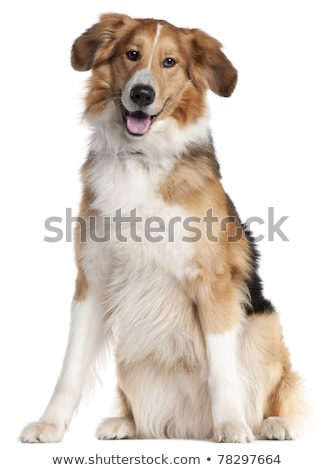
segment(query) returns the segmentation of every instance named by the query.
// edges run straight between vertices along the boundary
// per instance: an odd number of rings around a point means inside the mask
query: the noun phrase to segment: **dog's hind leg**
[[[101,305],[101,299],[96,293],[89,289],[81,300],[74,300],[72,308],[71,321],[68,343],[60,375],[48,406],[39,421],[28,424],[21,433],[20,438],[21,442],[57,442],[62,440],[63,436],[80,401],[84,387],[88,383],[93,371],[94,362],[98,354],[105,343],[104,339],[105,335]]]
[[[249,394],[253,393],[255,404],[256,416],[248,416],[258,438],[278,440],[288,440],[295,439],[297,435],[301,433],[301,429],[304,425],[308,412],[306,406],[302,381],[297,373],[292,369],[289,351],[284,343],[282,330],[279,319],[279,314],[272,312],[254,313],[248,317],[246,332],[243,343],[243,363],[249,377],[250,387]]]
[[[301,380],[297,373],[291,370],[290,364],[283,363],[282,376],[268,397],[267,408],[265,411],[265,418],[260,428],[260,438],[275,440],[291,440],[296,438],[301,431],[301,427],[306,411],[301,392]]]

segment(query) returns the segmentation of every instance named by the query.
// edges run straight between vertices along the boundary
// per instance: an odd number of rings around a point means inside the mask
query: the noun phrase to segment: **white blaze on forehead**
[[[157,44],[160,35],[161,29],[162,31],[163,25],[161,24],[157,24],[156,36],[155,36],[150,57],[149,59],[148,68],[152,67],[151,66],[154,53],[155,48]]]
[[[151,72],[151,68],[155,50],[163,25],[161,24],[157,24],[157,28],[155,37],[152,46],[151,52],[147,66],[143,69],[139,71],[134,75],[130,81],[132,86],[137,85],[135,84],[148,85],[153,86],[153,82]]]

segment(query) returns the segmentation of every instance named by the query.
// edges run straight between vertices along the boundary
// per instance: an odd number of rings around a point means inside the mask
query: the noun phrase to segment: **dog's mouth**
[[[142,111],[138,111],[132,112],[128,111],[121,102],[122,112],[127,131],[134,136],[142,136],[148,132],[154,119],[159,115],[157,114],[151,116]]]

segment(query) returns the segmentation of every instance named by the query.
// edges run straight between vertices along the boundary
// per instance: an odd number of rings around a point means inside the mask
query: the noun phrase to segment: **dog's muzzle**
[[[149,129],[152,121],[157,115],[150,116],[152,115],[146,113],[147,107],[153,103],[155,99],[155,91],[151,86],[139,84],[133,87],[130,92],[129,96],[131,101],[135,106],[137,110],[132,112],[128,110],[123,106],[123,110],[125,121],[126,127],[128,131],[131,135],[137,136],[141,136],[145,134]]]

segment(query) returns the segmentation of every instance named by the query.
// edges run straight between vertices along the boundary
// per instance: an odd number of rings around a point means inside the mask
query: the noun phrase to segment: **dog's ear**
[[[196,29],[191,29],[191,42],[192,58],[189,71],[192,80],[195,86],[201,88],[210,88],[212,91],[220,96],[229,97],[232,93],[235,87],[237,80],[237,71],[221,50],[222,45],[217,40],[200,30]]]
[[[95,24],[76,39],[72,47],[71,56],[71,63],[74,69],[80,71],[86,71],[101,64],[112,56],[118,41],[126,31],[135,26],[138,22],[126,15],[116,14],[105,14],[100,17],[100,22]]]

